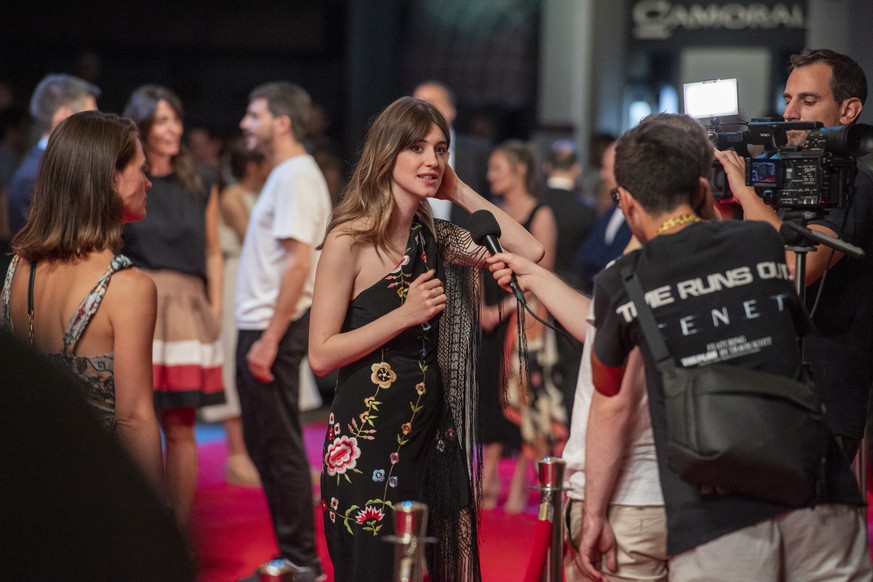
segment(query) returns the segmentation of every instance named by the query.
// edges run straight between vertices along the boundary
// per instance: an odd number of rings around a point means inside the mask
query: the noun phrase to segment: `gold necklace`
[[[690,214],[684,214],[672,217],[663,222],[658,228],[656,232],[659,234],[663,233],[675,227],[691,223],[700,222],[701,220],[697,215],[688,213]]]

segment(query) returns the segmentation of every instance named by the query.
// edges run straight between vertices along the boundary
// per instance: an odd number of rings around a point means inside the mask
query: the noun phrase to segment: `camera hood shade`
[[[862,124],[855,124],[846,126],[837,126],[819,129],[818,132],[825,137],[826,150],[836,155],[861,156],[873,151],[873,126]]]

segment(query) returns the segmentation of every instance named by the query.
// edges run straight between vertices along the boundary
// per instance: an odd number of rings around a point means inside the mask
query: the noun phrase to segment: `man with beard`
[[[867,257],[856,261],[824,245],[807,256],[805,276],[808,309],[817,331],[805,339],[803,357],[811,366],[814,379],[827,409],[829,425],[850,461],[856,455],[863,435],[867,412],[868,395],[873,377],[873,303],[870,291],[873,285],[873,178],[867,169],[861,167],[855,180],[855,189],[846,208],[830,209],[808,224],[810,228],[858,246],[866,252]],[[807,50],[790,57],[790,72],[784,93],[786,121],[817,121],[828,127],[855,124],[861,112],[867,95],[866,77],[859,65],[848,56],[827,49]],[[765,220],[778,230],[783,219],[745,184],[744,160],[732,151],[716,151],[715,156],[724,166],[736,201],[741,205],[746,220]],[[789,145],[802,146],[807,135],[807,131],[789,131]],[[793,272],[795,265],[794,252],[786,251],[786,262]]]

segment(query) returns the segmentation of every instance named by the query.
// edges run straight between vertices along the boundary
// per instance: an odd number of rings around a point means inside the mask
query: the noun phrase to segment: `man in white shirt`
[[[262,480],[280,552],[278,567],[295,568],[299,579],[318,579],[322,570],[316,553],[310,472],[302,436],[298,405],[300,364],[308,349],[309,312],[317,260],[332,206],[327,186],[319,167],[303,146],[312,101],[303,89],[290,83],[280,82],[261,85],[251,92],[246,113],[240,124],[248,149],[258,149],[267,157],[273,168],[253,209],[241,252],[235,298],[235,315],[238,331],[236,370],[246,445]]]
[[[579,582],[590,579],[584,573],[580,549],[583,537],[583,518],[586,490],[586,447],[598,447],[604,439],[613,440],[616,434],[624,435],[626,446],[624,454],[605,461],[622,465],[608,501],[607,522],[614,533],[615,542],[614,553],[608,552],[605,558],[610,571],[603,571],[607,580],[667,580],[666,517],[658,472],[657,460],[647,400],[644,373],[638,349],[630,355],[620,393],[611,399],[595,392],[591,368],[591,355],[595,334],[592,303],[590,310],[577,386],[569,440],[563,453],[567,469],[564,485],[567,491],[566,522],[568,532],[564,563],[567,582]],[[595,420],[600,428],[588,433],[589,417]]]

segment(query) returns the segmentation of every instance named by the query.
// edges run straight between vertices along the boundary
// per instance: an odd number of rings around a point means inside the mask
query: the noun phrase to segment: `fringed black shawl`
[[[480,421],[478,408],[479,392],[477,371],[481,333],[479,322],[480,310],[480,269],[485,267],[485,249],[474,244],[468,231],[450,222],[435,220],[438,248],[441,258],[437,275],[444,284],[447,301],[440,323],[438,358],[445,398],[442,414],[428,466],[425,492],[430,514],[429,534],[438,540],[433,544],[429,544],[427,554],[431,580],[435,582],[479,582],[481,578],[478,548],[479,506],[482,497],[481,484],[482,463],[481,446],[477,433]],[[522,344],[524,324],[519,325]],[[523,310],[519,307],[518,314],[523,320]]]

